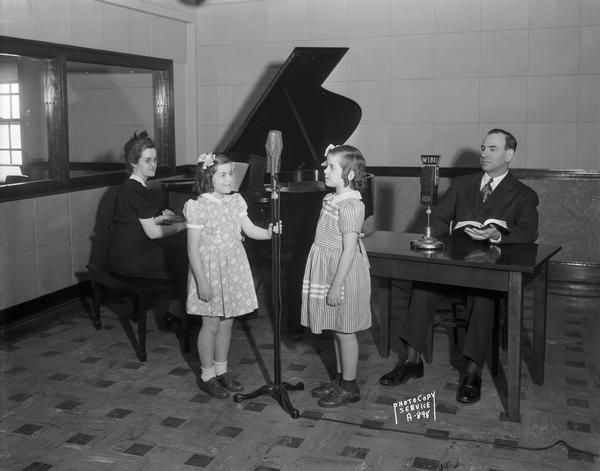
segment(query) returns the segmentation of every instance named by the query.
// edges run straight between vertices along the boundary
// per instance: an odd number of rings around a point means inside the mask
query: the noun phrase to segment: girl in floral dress
[[[327,160],[324,164],[325,184],[336,190],[324,197],[314,242],[309,253],[303,280],[301,322],[314,333],[320,333],[324,330],[334,330],[334,345],[336,357],[336,375],[330,382],[322,384],[311,391],[312,395],[319,398],[318,404],[323,407],[335,407],[360,401],[360,391],[356,381],[358,361],[358,344],[356,333],[371,327],[369,266],[365,248],[360,239],[365,209],[359,190],[364,186],[366,175],[364,158],[358,149],[348,145],[334,146],[329,145],[325,153]]]
[[[243,390],[242,385],[234,379],[227,370],[227,361],[234,317],[249,313],[258,308],[254,284],[246,252],[242,244],[241,230],[251,238],[261,240],[272,239],[272,224],[267,230],[253,224],[247,214],[247,205],[240,194],[232,192],[232,163],[225,155],[202,154],[197,163],[196,188],[200,196],[185,203],[184,208],[187,230],[189,266],[187,308],[187,314],[203,316],[202,323],[197,342],[202,372],[198,387],[213,397],[224,400],[230,393]]]

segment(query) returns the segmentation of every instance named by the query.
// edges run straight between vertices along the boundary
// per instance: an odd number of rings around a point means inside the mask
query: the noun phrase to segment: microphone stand
[[[299,418],[299,412],[292,404],[288,396],[287,390],[303,390],[305,385],[301,382],[294,384],[281,381],[280,339],[281,335],[281,279],[280,275],[281,233],[273,231],[272,236],[272,304],[274,319],[274,382],[262,386],[252,392],[244,394],[238,392],[232,397],[236,403],[263,395],[270,394],[293,419]],[[280,221],[280,188],[278,175],[274,169],[271,175],[271,211],[273,227]]]

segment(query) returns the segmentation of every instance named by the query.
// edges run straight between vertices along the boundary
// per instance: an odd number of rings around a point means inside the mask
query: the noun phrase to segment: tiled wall
[[[105,253],[108,237],[108,224],[111,219],[106,217],[113,205],[115,187],[89,190],[15,201],[0,204],[0,225],[2,229],[2,241],[0,245],[0,310],[75,284],[85,278],[86,264]]]
[[[139,0],[113,0],[109,1],[81,0],[0,0],[0,35],[172,59],[174,63],[176,112],[176,146],[178,163],[184,163],[188,155],[196,155],[195,59],[193,42],[195,25],[193,13],[186,12],[177,0],[159,2],[159,6],[149,5],[141,11]],[[115,187],[111,187],[0,203],[0,310],[76,284],[89,261],[102,256],[107,244],[107,212],[111,210]],[[170,2],[173,9],[160,7]]]
[[[443,166],[472,166],[484,132],[497,125],[513,130],[520,145],[514,166],[524,168],[600,169],[600,0],[299,0],[255,1],[236,3],[209,2],[198,10],[197,32],[199,145],[204,150],[223,148],[270,77],[268,66],[284,62],[294,46],[346,46],[350,49],[324,86],[358,102],[363,110],[362,121],[350,141],[362,150],[371,166],[419,165],[420,153],[441,153]]]

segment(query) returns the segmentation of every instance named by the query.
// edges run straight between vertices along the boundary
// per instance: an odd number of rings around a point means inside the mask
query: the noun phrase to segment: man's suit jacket
[[[474,220],[480,222],[491,218],[505,220],[511,232],[507,234],[502,232],[501,244],[520,243],[532,243],[538,238],[538,216],[537,207],[539,200],[534,190],[519,181],[508,173],[490,195],[485,203],[481,203],[480,188],[483,173],[457,177],[451,186],[433,209],[432,216],[432,231],[435,236],[439,237],[450,233],[450,225],[460,221]],[[460,229],[453,232],[452,236],[460,236],[469,237]]]

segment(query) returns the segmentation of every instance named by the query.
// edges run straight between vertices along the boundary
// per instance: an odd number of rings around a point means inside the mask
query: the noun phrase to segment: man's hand
[[[488,227],[480,229],[469,227],[465,228],[464,232],[470,237],[474,240],[478,240],[479,241],[491,239],[496,240],[501,236],[500,232],[497,230],[495,226],[491,225]]]

